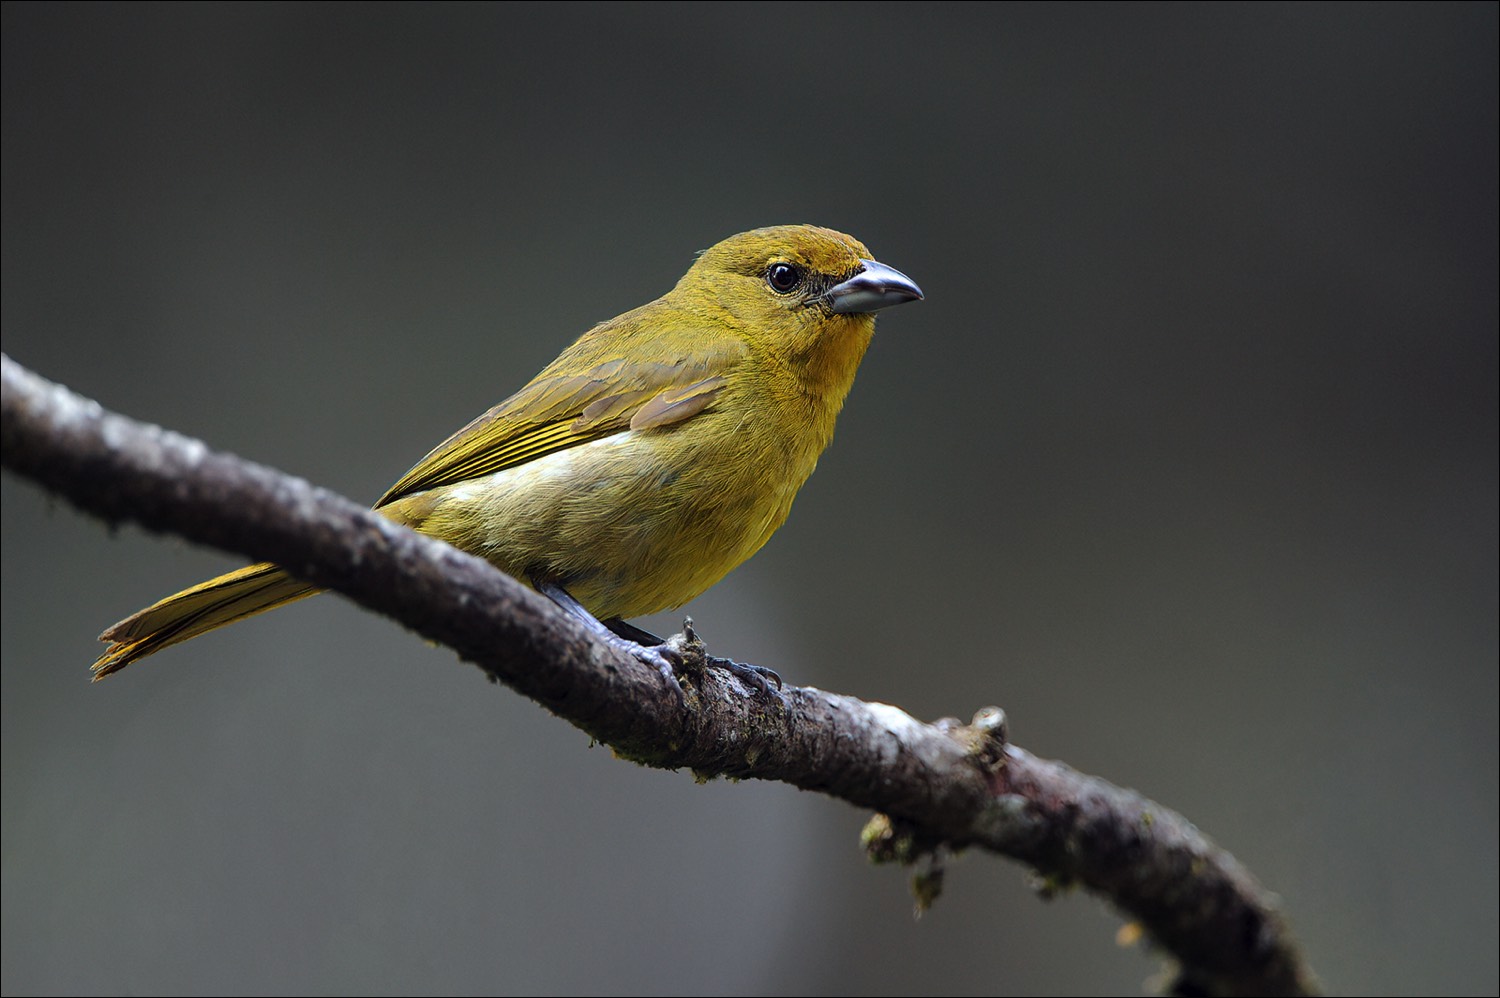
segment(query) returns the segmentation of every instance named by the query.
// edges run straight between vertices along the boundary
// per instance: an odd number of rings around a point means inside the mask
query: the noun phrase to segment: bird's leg
[[[595,617],[562,587],[554,583],[532,580],[536,589],[585,625],[600,641],[635,658],[645,664],[656,668],[681,701],[684,695],[676,676],[677,667],[682,664],[680,653],[655,636],[639,629],[631,628],[649,640],[650,644],[640,641],[634,636],[621,635]]]
[[[762,696],[772,695],[768,681],[774,682],[778,690],[783,689],[783,683],[778,673],[769,668],[705,654],[703,658],[705,666],[724,669],[754,688]],[[661,638],[618,617],[602,622],[603,626],[621,638],[647,646],[659,646],[666,643]],[[690,618],[684,622],[684,635],[690,642],[697,639]]]
[[[672,688],[681,696],[682,691],[676,677],[679,670],[688,664],[678,646],[678,639],[666,640],[619,617],[601,622],[560,585],[532,579],[534,588],[582,622],[602,641],[657,669]],[[705,654],[701,655],[704,666],[722,668],[751,686],[762,696],[773,696],[768,680],[773,681],[779,691],[784,685],[775,670]],[[696,643],[701,648],[690,618],[685,623],[682,638],[690,645]]]
[[[620,638],[645,646],[659,646],[665,643],[664,639],[653,633],[632,624],[622,618],[617,617],[600,623]]]

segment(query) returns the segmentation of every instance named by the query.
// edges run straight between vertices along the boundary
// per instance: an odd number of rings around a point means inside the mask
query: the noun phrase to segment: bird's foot
[[[615,631],[615,620],[606,625],[619,646],[644,664],[655,668],[682,699],[681,677],[693,677],[710,668],[723,669],[749,687],[759,697],[785,702],[783,681],[777,672],[769,668],[707,654],[706,646],[696,631],[691,618],[686,618],[681,632],[664,640],[632,626],[630,636],[626,637]]]
[[[689,670],[682,651],[670,641],[647,644],[614,633],[607,629],[601,629],[600,638],[611,646],[661,674],[666,685],[676,697],[680,705],[686,706],[685,694],[678,676]]]
[[[697,634],[691,617],[685,618],[682,632],[668,640],[667,645],[680,648],[684,666],[690,671],[701,671],[708,668],[722,668],[753,689],[758,696],[786,701],[779,691],[784,687],[780,676],[772,669],[750,664],[737,662],[731,659],[708,655],[704,643]],[[772,690],[768,681],[775,682],[776,690]]]
[[[709,667],[723,669],[753,688],[759,696],[768,698],[773,696],[779,700],[786,701],[781,691],[784,687],[782,680],[777,672],[769,668],[747,663],[741,663],[727,658],[707,656],[706,661]],[[771,689],[770,682],[774,682],[776,689]]]
[[[772,669],[709,655],[690,618],[685,618],[682,631],[665,640],[620,618],[599,621],[564,589],[556,584],[533,580],[534,587],[586,624],[605,642],[650,667],[656,669],[684,706],[686,699],[679,677],[701,674],[707,668],[723,669],[748,686],[759,696],[785,702],[781,691],[784,687],[780,676]],[[770,688],[773,681],[777,689]]]
[[[685,666],[682,651],[650,633],[618,619],[603,623],[597,619],[561,586],[533,579],[534,587],[581,622],[600,640],[619,651],[658,671],[681,706],[686,706],[686,696],[677,677]]]
[[[680,653],[667,642],[655,645],[642,645],[621,637],[620,641],[625,650],[640,662],[657,670],[670,690],[674,693],[681,706],[686,704],[685,695],[677,674],[684,668],[684,661]]]

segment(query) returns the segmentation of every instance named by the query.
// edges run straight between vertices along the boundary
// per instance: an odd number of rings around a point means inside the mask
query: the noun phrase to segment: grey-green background
[[[746,227],[805,220],[848,230],[921,283],[929,300],[885,313],[829,453],[771,545],[690,609],[716,650],[778,667],[790,680],[897,704],[926,719],[1003,704],[1019,744],[1139,789],[1188,815],[1277,891],[1316,968],[1341,993],[1495,993],[1497,984],[1496,6],[726,6],[4,7],[4,349],[16,359],[111,406],[369,501],[437,440],[518,386],[584,328],[667,290],[701,248]],[[862,861],[855,809],[779,785],[710,783],[638,768],[391,623],[327,596],[180,647],[93,688],[86,673],[102,626],[236,560],[131,529],[110,532],[6,473],[3,482],[3,991],[16,992],[1136,993],[1156,962],[1113,941],[1118,919],[1086,895],[1040,902],[1017,866],[976,854],[955,861],[937,909],[914,922],[903,875]]]

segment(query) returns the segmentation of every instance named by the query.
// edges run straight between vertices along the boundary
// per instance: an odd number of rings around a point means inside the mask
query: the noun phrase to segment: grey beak
[[[828,295],[833,311],[837,313],[866,313],[913,300],[921,300],[923,295],[920,289],[912,280],[893,268],[872,260],[863,260],[864,270],[829,290]]]

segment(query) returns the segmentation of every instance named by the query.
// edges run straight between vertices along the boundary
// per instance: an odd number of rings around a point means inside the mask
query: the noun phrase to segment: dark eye
[[[803,275],[799,268],[787,263],[774,263],[767,269],[766,280],[770,287],[779,294],[787,294],[793,291],[802,283]]]

